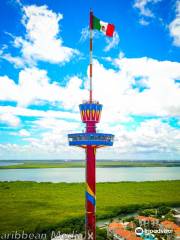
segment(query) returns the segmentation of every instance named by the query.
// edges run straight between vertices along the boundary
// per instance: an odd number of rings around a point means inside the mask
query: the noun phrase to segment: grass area
[[[0,182],[0,233],[23,230],[27,232],[35,232],[39,228],[47,229],[60,225],[64,221],[68,221],[68,219],[76,218],[84,216],[84,193],[85,185],[81,183],[74,183],[70,184],[64,183],[47,183],[25,182]],[[152,207],[164,205],[171,206],[180,206],[180,181],[158,181],[156,182],[141,182],[101,183],[97,183],[97,214],[98,218],[102,218],[106,217],[115,216],[121,213],[136,211],[145,207]]]
[[[7,166],[0,166],[0,169],[17,169],[36,168],[70,168],[85,167],[85,161],[68,161],[70,162],[60,161],[22,161],[22,164],[13,165]],[[96,165],[98,166],[96,167],[169,167],[180,166],[180,162],[156,162],[150,161],[152,162],[140,161],[97,161]]]

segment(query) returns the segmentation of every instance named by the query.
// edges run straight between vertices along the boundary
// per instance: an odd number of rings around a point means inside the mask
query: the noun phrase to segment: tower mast
[[[89,25],[90,33],[90,63],[89,72],[90,82],[89,95],[90,93],[89,97],[89,101],[92,102],[92,56],[93,40],[93,12],[91,8],[90,10],[90,24],[89,22],[90,26]]]

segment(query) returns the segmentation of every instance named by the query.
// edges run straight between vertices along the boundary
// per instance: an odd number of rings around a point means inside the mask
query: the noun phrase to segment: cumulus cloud
[[[59,37],[60,31],[59,23],[63,18],[62,14],[58,14],[48,9],[47,5],[40,6],[33,5],[29,6],[25,6],[22,8],[23,12],[22,23],[26,29],[26,33],[25,37],[13,37],[13,43],[14,47],[19,48],[22,55],[21,59],[19,56],[12,56],[8,53],[4,53],[1,57],[7,60],[12,63],[14,63],[16,67],[21,67],[25,65],[35,65],[37,61],[44,61],[52,63],[61,63],[68,62],[75,55],[79,54],[79,51],[71,48],[64,45],[62,38]]]
[[[113,62],[120,70],[107,69],[97,61],[94,61],[93,83],[94,91],[94,98],[103,102],[105,110],[102,116],[103,120],[115,122],[122,116],[130,114],[143,115],[168,116],[176,116],[180,114],[180,97],[179,99],[180,90],[179,86],[174,79],[179,79],[180,75],[180,64],[176,62],[164,61],[160,61],[146,57],[144,58],[119,58],[114,60]]]
[[[142,153],[150,152],[154,154],[158,153],[159,154],[163,153],[170,154],[176,153],[180,154],[180,134],[179,130],[169,126],[167,123],[164,123],[160,120],[147,120],[143,122],[142,122],[139,127],[137,127],[135,131],[128,131],[122,126],[116,126],[114,130],[116,133],[116,138],[119,140],[115,142],[115,147],[116,151],[123,152]]]
[[[176,3],[176,14],[175,18],[169,25],[170,36],[173,38],[173,44],[178,47],[180,46],[180,1],[178,0]]]
[[[15,67],[16,68],[22,67],[22,68],[26,66],[26,64],[23,58],[21,57],[16,56],[12,56],[12,55],[8,53],[4,53],[3,50],[0,55],[0,59],[1,58],[8,61],[8,62],[12,63]]]
[[[115,146],[111,150],[116,153],[129,152],[132,148],[134,153],[157,152],[169,152],[169,154],[178,153],[179,146],[179,131],[162,122],[161,118],[180,115],[180,89],[177,81],[180,76],[180,64],[176,62],[166,61],[161,61],[154,59],[145,57],[141,58],[127,58],[121,53],[117,59],[107,59],[115,67],[108,68],[95,59],[93,62],[93,98],[100,101],[104,107],[102,114],[102,120],[98,127],[101,132],[114,132],[116,136]],[[42,134],[37,137],[32,135],[25,138],[29,146],[24,146],[24,150],[38,153],[42,152],[63,152],[64,156],[69,154],[69,150],[73,154],[76,149],[69,149],[67,142],[67,132],[73,132],[80,131],[84,128],[80,124],[80,115],[78,109],[78,105],[82,100],[87,99],[88,93],[87,91],[89,82],[85,81],[85,88],[82,88],[82,80],[76,77],[71,77],[64,88],[56,82],[51,82],[47,75],[46,71],[35,68],[28,68],[20,71],[18,85],[6,76],[0,78],[0,83],[3,90],[0,93],[0,100],[15,100],[19,103],[17,107],[3,106],[0,107],[0,113],[5,114],[7,113],[18,118],[22,116],[33,116],[37,118],[32,123],[34,129],[42,130]],[[52,111],[35,110],[26,108],[29,104],[47,102],[54,103],[64,107],[63,111]],[[133,115],[148,116],[159,116],[159,121],[147,121],[141,124],[137,129],[127,130],[124,125],[133,123]],[[99,156],[104,156],[103,153],[107,151],[103,149]],[[166,143],[162,143],[167,136]],[[23,98],[18,96],[23,94]],[[90,72],[88,68],[87,74]],[[10,146],[14,149],[18,148]]]
[[[43,129],[44,129],[44,131],[41,135],[41,139],[34,138],[30,138],[30,143],[34,146],[38,147],[37,146],[41,148],[46,146],[46,151],[53,152],[57,152],[62,151],[62,147],[64,147],[65,151],[68,150],[67,133],[71,131],[73,129],[77,130],[80,125],[79,123],[75,123],[66,121],[61,119],[57,119],[48,117],[46,117],[35,121],[34,123],[38,128]]]
[[[178,80],[180,76],[179,63],[168,61],[160,61],[146,57],[142,58],[128,58],[121,56],[116,59],[111,59],[117,70],[110,68],[106,68],[95,59],[93,63],[93,78],[94,98],[103,102],[107,109],[104,114],[108,114],[112,121],[118,120],[122,115],[135,114],[143,114],[165,116],[165,115],[176,116],[180,113],[179,84],[174,80]],[[78,104],[88,96],[88,81],[85,82],[85,89],[81,87],[82,85],[82,80],[75,76],[70,78],[65,87],[60,86],[57,82],[51,82],[47,75],[47,71],[34,68],[27,68],[21,71],[20,71],[18,84],[17,84],[6,76],[0,78],[0,87],[2,90],[0,93],[0,99],[5,100],[16,101],[19,107],[24,107],[33,104],[42,104],[47,102],[60,105],[67,111],[72,109],[74,113],[78,111]]]
[[[73,130],[80,131],[80,123],[75,123],[50,117],[47,116],[35,121],[34,124],[33,132],[40,130],[39,136],[30,134],[30,132],[25,129],[21,129],[16,135],[22,136],[24,141],[28,143],[19,146],[18,144],[0,144],[0,153],[13,158],[13,155],[16,156],[20,159],[24,158],[25,159],[32,158],[32,157],[36,159],[40,158],[63,159],[61,158],[67,159],[71,159],[70,158],[74,159],[74,154],[76,157],[81,156],[81,158],[83,154],[81,150],[77,148],[69,148],[68,145],[67,133],[69,133]]]
[[[155,156],[160,159],[164,159],[164,154],[166,155],[166,159],[170,159],[174,160],[176,156],[179,156],[180,152],[180,131],[170,126],[166,123],[164,123],[160,120],[146,120],[139,125],[135,130],[128,131],[126,128],[119,124],[115,126],[111,127],[107,125],[105,126],[104,131],[114,133],[115,135],[115,141],[114,146],[110,149],[105,150],[103,149],[98,151],[98,159],[107,159],[113,156],[114,158],[123,159],[123,157],[131,156],[131,157],[136,158],[141,156],[144,159],[154,159]],[[71,122],[55,121],[52,119],[43,119],[38,123],[37,123],[40,128],[42,126],[50,130],[41,134],[39,138],[26,137],[26,139],[29,144],[19,146],[16,144],[0,144],[0,152],[3,153],[4,152],[9,153],[9,156],[15,154],[21,158],[31,156],[38,158],[39,156],[44,157],[59,158],[70,159],[83,158],[84,152],[78,148],[72,148],[68,147],[67,134],[71,128]],[[73,125],[73,130],[78,131],[79,127],[78,123]]]
[[[0,111],[0,123],[4,123],[8,125],[13,127],[17,127],[20,123],[20,119],[16,116],[10,113],[6,112],[2,114]]]
[[[82,82],[82,80],[75,76],[70,78],[66,86],[62,87],[56,82],[50,83],[50,79],[47,75],[47,70],[41,70],[37,68],[33,67],[34,68],[26,68],[20,71],[18,85],[11,79],[7,76],[0,77],[0,100],[8,101],[8,100],[17,102],[19,106],[27,106],[31,104],[35,104],[39,101],[45,102],[47,101],[52,103],[58,102],[62,104],[66,108],[77,108],[79,100],[82,101],[86,94],[86,90],[82,91],[80,89]]]
[[[55,118],[47,116],[45,117],[44,117],[40,119],[35,121],[35,124],[40,127],[46,129],[52,129],[56,131],[57,129],[62,130],[60,131],[66,134],[69,130],[70,132],[70,129],[75,129],[75,130],[79,128],[80,126],[80,121],[78,122],[74,122]]]
[[[46,117],[53,118],[65,119],[77,121],[81,118],[80,117],[79,115],[80,114],[67,111],[60,111],[46,110],[48,111],[42,110],[29,109],[27,108],[21,107],[15,106],[17,107],[9,106],[0,106],[0,113],[3,114],[7,113],[8,112],[10,114],[19,117],[17,116],[24,117],[29,117],[44,118],[48,118]]]

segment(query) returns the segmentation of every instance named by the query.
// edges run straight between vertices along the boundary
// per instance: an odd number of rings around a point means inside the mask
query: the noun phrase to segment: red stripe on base
[[[112,24],[108,24],[106,32],[106,35],[110,37],[113,37],[114,29],[115,31],[115,26]]]

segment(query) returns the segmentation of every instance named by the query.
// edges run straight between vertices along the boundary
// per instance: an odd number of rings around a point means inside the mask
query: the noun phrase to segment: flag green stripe
[[[99,19],[94,16],[93,17],[93,29],[101,30],[99,29],[101,29],[100,20],[101,19]]]

